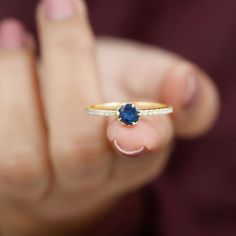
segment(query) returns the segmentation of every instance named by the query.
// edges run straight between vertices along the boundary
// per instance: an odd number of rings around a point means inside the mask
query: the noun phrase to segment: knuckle
[[[57,160],[59,166],[65,171],[69,171],[69,172],[73,170],[77,171],[83,169],[93,169],[100,165],[101,165],[102,159],[103,158],[98,158],[98,155],[101,155],[101,148],[102,150],[101,144],[97,145],[90,141],[85,138],[81,139],[81,137],[68,141],[62,143],[64,144],[57,145],[59,144],[54,145],[52,149],[52,155],[54,160]]]
[[[0,51],[0,70],[1,72],[6,70],[6,69],[8,70],[13,67],[17,69],[17,70],[23,65],[30,62],[31,60],[30,51],[27,49],[17,49],[19,50],[5,51]],[[8,71],[11,72],[12,70]]]
[[[196,73],[197,69],[197,66],[192,63],[192,62],[184,60],[181,60],[175,63],[177,64],[174,64],[173,69],[173,70],[171,71],[176,72],[176,71],[182,74],[195,73]]]
[[[89,52],[94,51],[95,47],[95,41],[94,36],[91,30],[88,22],[82,22],[78,17],[67,22],[64,22],[57,25],[51,25],[48,30],[47,36],[44,47],[46,47],[46,52],[49,51],[59,51],[65,53],[77,53],[79,52],[80,54],[84,52],[88,53]]]
[[[42,169],[38,163],[38,159],[43,157],[38,157],[38,155],[35,151],[30,148],[21,148],[23,147],[16,149],[16,148],[3,157],[1,162],[0,165],[0,175],[3,181],[6,181],[6,183],[10,183],[14,186],[25,187],[30,188],[28,187],[34,186],[42,181],[43,176],[42,171]]]
[[[88,38],[90,37],[82,37],[79,39],[76,37],[71,36],[63,39],[57,45],[60,50],[65,54],[71,54],[82,55],[91,54],[94,50],[94,46],[92,42],[93,41]]]

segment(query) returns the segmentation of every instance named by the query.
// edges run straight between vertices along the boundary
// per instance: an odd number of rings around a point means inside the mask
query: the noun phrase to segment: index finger
[[[71,186],[74,179],[78,186],[78,177],[81,168],[90,169],[95,168],[108,159],[109,155],[101,155],[105,150],[104,121],[97,119],[93,119],[85,114],[84,110],[87,105],[101,101],[101,93],[96,68],[94,47],[95,45],[94,38],[88,20],[86,8],[83,1],[72,1],[44,0],[38,11],[38,21],[40,36],[42,58],[43,72],[42,84],[44,103],[49,133],[50,152],[57,175],[61,180]],[[99,171],[93,171],[94,174]]]

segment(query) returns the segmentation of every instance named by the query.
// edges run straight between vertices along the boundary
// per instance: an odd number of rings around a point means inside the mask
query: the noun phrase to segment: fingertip
[[[161,97],[162,101],[173,105],[175,111],[172,117],[174,121],[175,129],[177,135],[181,137],[186,137],[186,138],[199,136],[207,132],[213,125],[218,115],[219,109],[219,97],[218,92],[216,87],[212,81],[208,76],[195,66],[189,63],[185,62],[180,62],[172,68],[170,72],[163,81],[161,91]]]
[[[55,0],[42,0],[38,3],[37,10],[37,18],[40,22],[47,21],[63,21],[72,18],[77,18],[77,15],[80,19],[87,18],[88,13],[87,6],[84,0],[59,0],[61,1]]]
[[[131,157],[135,157],[142,156],[147,153],[149,153],[160,149],[170,140],[171,134],[171,129],[167,123],[162,120],[165,117],[154,118],[148,117],[150,118],[145,118],[141,119],[137,125],[131,127],[127,127],[121,124],[115,119],[109,122],[107,129],[107,136],[108,140],[112,143],[116,151],[117,151],[123,155]]]
[[[24,26],[21,22],[21,21],[15,18],[6,18],[2,20],[1,21],[1,30],[2,28],[3,27],[7,27],[5,26],[9,27],[13,27],[16,28],[23,30],[24,30]]]
[[[132,148],[132,149],[122,146],[116,139],[114,139],[113,144],[115,149],[121,154],[128,157],[134,157],[132,158],[138,157],[142,155],[147,152],[148,152],[148,149],[144,146],[140,146],[140,147],[136,149]],[[125,146],[127,146],[126,144]]]
[[[0,22],[0,44],[1,48],[10,49],[17,49],[23,47],[26,43],[26,38],[27,40],[26,33],[26,32],[23,24],[18,20],[14,18],[9,18],[5,19]]]

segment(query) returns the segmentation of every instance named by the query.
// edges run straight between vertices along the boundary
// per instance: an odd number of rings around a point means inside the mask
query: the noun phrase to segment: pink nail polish
[[[139,148],[135,150],[129,150],[125,149],[118,144],[116,140],[114,140],[113,143],[114,146],[119,153],[125,156],[133,158],[139,157],[143,155],[143,154],[147,152],[147,148],[145,147],[144,146]]]
[[[26,38],[25,35],[25,31],[23,25],[18,21],[14,19],[7,19],[9,20],[4,20],[0,25],[0,47],[8,49],[17,49],[23,47],[25,43]]]
[[[184,108],[188,108],[192,106],[195,103],[197,95],[197,79],[194,75],[190,75],[187,79],[186,86],[186,91],[184,96],[183,103]]]
[[[49,19],[56,20],[64,19],[69,18],[76,14],[76,8],[75,1],[73,0],[42,0],[44,1],[46,14]]]

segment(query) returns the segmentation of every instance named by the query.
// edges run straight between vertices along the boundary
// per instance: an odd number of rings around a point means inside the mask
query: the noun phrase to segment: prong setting
[[[118,108],[117,113],[117,117],[121,124],[127,126],[133,126],[137,124],[139,122],[140,118],[140,111],[137,106],[133,103],[129,102],[130,103],[124,103]]]

